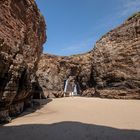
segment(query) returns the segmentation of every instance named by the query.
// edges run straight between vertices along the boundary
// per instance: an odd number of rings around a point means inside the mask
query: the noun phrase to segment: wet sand
[[[39,102],[44,105],[41,108],[32,113],[29,113],[33,110],[29,109],[25,112],[19,117],[13,120],[12,123],[0,127],[0,140],[13,140],[17,139],[24,140],[45,140],[43,139],[50,140],[92,140],[96,139],[107,140],[140,140],[140,100],[120,100],[104,99],[94,98],[72,97],[54,99],[46,104],[46,99]]]

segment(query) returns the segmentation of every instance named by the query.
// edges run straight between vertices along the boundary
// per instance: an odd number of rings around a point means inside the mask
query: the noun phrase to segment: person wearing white
[[[77,85],[75,83],[74,88],[74,90],[73,95],[77,95]]]
[[[68,84],[68,79],[67,79],[65,84],[64,93],[64,98],[66,95]]]

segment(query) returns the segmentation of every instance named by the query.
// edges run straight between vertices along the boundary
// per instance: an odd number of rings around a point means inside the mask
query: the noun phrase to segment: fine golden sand
[[[11,123],[0,127],[0,139],[3,140],[33,140],[95,140],[140,140],[140,100],[120,100],[104,99],[94,98],[72,97],[68,97],[66,98],[52,99],[37,101],[40,102],[40,108],[36,110],[32,109],[29,109],[25,112],[19,117],[15,119]]]

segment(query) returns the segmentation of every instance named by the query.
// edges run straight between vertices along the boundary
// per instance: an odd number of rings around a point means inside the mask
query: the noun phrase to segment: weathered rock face
[[[96,88],[101,90],[97,91],[100,92],[100,96],[104,97],[115,98],[140,98],[140,14],[136,14],[138,15],[134,17],[127,21],[119,27],[113,30],[104,36],[97,42],[94,50],[93,51],[93,70],[96,83]]]
[[[42,52],[42,46],[46,39],[45,32],[45,24],[44,19],[38,10],[36,5],[33,0],[1,0],[0,3],[0,120],[11,115],[15,115],[23,110],[24,105],[29,101],[32,94],[32,82],[34,79],[37,68],[37,64],[40,56]]]
[[[59,97],[63,96],[64,82],[69,76],[73,76],[79,84],[80,90],[81,91],[88,88],[93,86],[93,84],[90,78],[91,78],[92,73],[92,65],[90,55],[91,57],[91,52],[88,53],[83,55],[68,57],[62,57],[58,56],[50,55],[43,54],[39,63],[38,68],[39,68],[37,72],[39,83],[43,90],[46,96],[52,96]]]
[[[140,99],[140,14],[135,15],[137,16],[132,17],[119,27],[111,31],[101,38],[96,44],[94,49],[90,52],[86,54],[68,57],[62,57],[50,55],[43,55],[39,64],[38,76],[40,85],[48,97],[50,92],[57,97],[62,96],[64,85],[64,80],[70,75],[75,76],[79,84],[81,90],[80,94],[84,96],[93,96],[107,98]]]

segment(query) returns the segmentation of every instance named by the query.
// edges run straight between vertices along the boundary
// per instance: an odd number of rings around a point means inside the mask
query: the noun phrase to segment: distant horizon
[[[47,32],[46,30],[47,37],[47,41],[44,45],[43,53],[46,54],[50,54],[60,56],[69,56],[78,54],[82,54],[91,51],[94,47],[95,43],[104,35],[113,29],[119,26],[132,15],[137,12],[140,11],[140,1],[138,0],[132,0],[134,1],[128,0],[119,0],[115,1],[111,0],[107,0],[107,2],[100,0],[90,1],[92,0],[78,0],[76,1],[72,0],[68,0],[67,2],[64,0],[60,0],[58,1],[54,0],[50,0],[44,1],[36,0],[37,5],[45,19],[47,27]],[[108,2],[110,4],[105,4]]]

